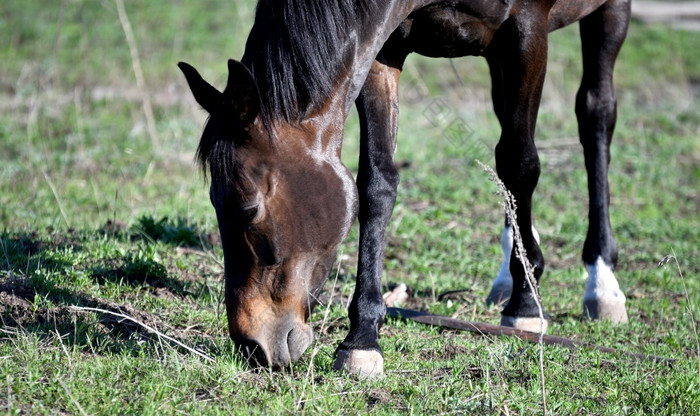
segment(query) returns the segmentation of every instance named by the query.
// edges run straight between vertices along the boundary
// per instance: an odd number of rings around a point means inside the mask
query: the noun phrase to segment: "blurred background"
[[[97,229],[111,220],[129,226],[142,216],[181,218],[209,230],[216,230],[214,211],[209,206],[206,182],[192,162],[206,116],[193,99],[175,63],[181,60],[191,63],[216,87],[225,87],[227,58],[240,58],[254,17],[254,1],[125,1],[121,12],[118,1],[59,0],[48,2],[4,0],[0,7],[0,228],[6,230]],[[459,274],[469,250],[492,257],[490,269],[466,272],[487,275],[498,260],[497,238],[503,218],[487,177],[473,161],[478,158],[491,165],[499,128],[490,106],[490,82],[485,61],[480,58],[440,60],[411,56],[406,64],[401,86],[402,106],[397,163],[401,166],[402,184],[391,228],[388,252],[390,274],[393,266],[422,273],[436,265],[446,274]],[[614,73],[619,101],[618,125],[612,151],[613,223],[620,238],[644,242],[642,247],[629,249],[624,261],[632,262],[641,251],[646,265],[650,257],[665,254],[666,248],[655,250],[661,239],[678,242],[698,241],[697,221],[700,172],[700,104],[700,39],[698,33],[663,24],[644,24],[634,20]],[[536,135],[544,169],[536,195],[535,214],[552,264],[577,265],[585,230],[587,190],[573,107],[581,72],[579,30],[575,25],[551,34],[549,67]],[[351,170],[356,170],[358,127],[354,113],[348,121],[343,159]],[[415,262],[407,257],[419,245],[428,248],[424,258]],[[688,257],[697,256],[696,244],[688,244]],[[353,253],[354,234],[345,253]]]

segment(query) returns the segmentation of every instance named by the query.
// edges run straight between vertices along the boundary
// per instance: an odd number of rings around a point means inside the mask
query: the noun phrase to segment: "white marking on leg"
[[[500,239],[501,246],[503,254],[503,258],[501,266],[497,276],[492,285],[492,291],[498,288],[508,289],[509,293],[512,289],[512,276],[509,268],[510,264],[510,259],[513,247],[513,234],[512,227],[508,225],[505,227]]]
[[[500,239],[501,246],[503,254],[503,258],[501,266],[497,276],[493,282],[491,291],[487,298],[487,305],[494,304],[501,304],[508,300],[512,291],[513,282],[510,270],[510,259],[513,248],[513,231],[511,225],[506,225]],[[534,237],[539,245],[540,239],[539,234],[533,225],[532,232]]]
[[[584,314],[593,319],[606,319],[616,323],[627,322],[628,319],[625,306],[626,298],[621,290],[611,267],[599,256],[594,264],[585,264],[588,274],[583,301]]]

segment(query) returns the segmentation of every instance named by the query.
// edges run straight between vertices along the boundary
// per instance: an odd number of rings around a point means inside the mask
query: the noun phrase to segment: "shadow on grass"
[[[149,215],[145,215],[140,217],[135,225],[130,228],[131,239],[141,239],[149,241],[157,241],[176,246],[205,249],[219,243],[220,240],[218,232],[202,232],[197,225],[193,224],[181,217],[172,220],[167,216],[157,219]]]
[[[68,260],[53,256],[41,256],[48,251],[68,251],[79,252],[84,250],[77,234],[74,230],[70,229],[62,234],[56,233],[43,238],[36,232],[12,233],[4,232],[0,234],[0,271],[7,271],[36,270],[40,263],[42,267],[59,270],[70,266]]]
[[[179,340],[185,344],[192,344],[214,356],[222,353],[214,339],[206,334],[173,327],[164,322],[158,315],[129,306],[94,297],[78,292],[57,288],[45,281],[37,283],[32,279],[25,278],[19,279],[0,278],[0,306],[4,311],[0,316],[4,330],[0,334],[0,341],[10,339],[18,334],[33,334],[41,342],[55,342],[60,336],[60,342],[71,349],[74,347],[86,353],[105,355],[117,354],[121,355],[138,356],[145,352],[157,355],[165,344],[184,354],[189,354],[184,348],[178,347],[160,339],[159,335],[132,321],[116,315],[126,315],[162,333]],[[94,308],[112,313],[100,313],[83,309]]]
[[[176,296],[183,297],[194,294],[190,289],[193,283],[189,282],[183,282],[177,279],[169,277],[166,268],[154,258],[149,257],[148,253],[142,254],[148,249],[139,248],[135,254],[128,255],[121,259],[109,259],[101,262],[101,264],[90,267],[89,274],[98,284],[103,285],[107,282],[111,282],[120,285],[127,285],[134,287],[147,286],[156,289],[166,289]]]
[[[198,288],[199,282],[195,279],[185,281],[171,276],[163,263],[153,242],[157,239],[169,245],[179,246],[184,241],[193,242],[193,234],[188,234],[177,228],[171,227],[161,220],[155,232],[152,227],[148,228],[152,234],[145,234],[142,229],[135,226],[133,231],[127,232],[125,226],[110,221],[95,232],[80,232],[70,229],[62,233],[54,232],[42,235],[38,232],[0,233],[0,276],[14,274],[28,276],[40,269],[63,274],[70,274],[76,271],[84,271],[100,286],[108,282],[118,285],[126,285],[132,288],[143,287],[150,288],[161,296],[174,297],[201,296],[204,292]],[[123,255],[107,254],[101,256],[85,251],[84,244],[94,240],[97,234],[108,240],[114,240],[131,247]],[[192,250],[199,250],[209,245],[203,238],[198,238],[201,245],[193,247]],[[140,224],[155,224],[143,216]],[[209,236],[206,241],[212,242],[215,237]],[[186,240],[183,235],[190,235]]]
[[[70,231],[41,237],[38,233],[0,233],[0,319],[5,330],[0,333],[0,340],[8,339],[19,333],[34,334],[40,341],[53,342],[60,334],[61,342],[89,353],[139,355],[146,349],[155,352],[167,344],[159,339],[158,335],[133,322],[111,314],[86,311],[79,308],[97,308],[116,314],[126,315],[186,344],[195,344],[212,355],[217,355],[218,347],[212,338],[205,333],[170,326],[155,314],[83,293],[78,289],[61,288],[57,277],[81,269],[101,284],[110,281],[135,287],[146,285],[157,290],[158,297],[162,297],[162,288],[167,289],[168,297],[194,295],[188,290],[195,282],[182,282],[168,276],[166,267],[159,263],[154,247],[140,243],[139,248],[120,259],[108,259],[86,260],[86,253],[81,241],[92,237]]]

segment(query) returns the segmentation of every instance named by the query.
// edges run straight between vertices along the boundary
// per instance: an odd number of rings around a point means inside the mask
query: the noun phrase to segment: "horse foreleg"
[[[625,298],[613,273],[617,260],[617,251],[609,218],[609,200],[608,167],[610,160],[609,149],[616,121],[616,101],[612,79],[613,69],[617,55],[626,35],[629,19],[630,4],[628,0],[611,0],[580,22],[583,56],[583,79],[577,95],[576,106],[580,139],[583,146],[588,177],[589,205],[589,226],[582,256],[584,264],[589,274],[583,299],[583,314],[593,319],[607,319],[617,323],[628,321],[625,305]]]
[[[502,126],[502,134],[496,149],[496,166],[499,177],[515,198],[517,206],[517,224],[528,261],[533,271],[536,286],[544,268],[544,263],[532,222],[532,196],[540,174],[540,165],[534,141],[535,126],[546,68],[547,46],[546,17],[543,11],[540,22],[537,18],[514,19],[501,28],[497,34],[488,56],[492,74],[497,76],[493,84],[500,83],[499,103],[494,93],[494,104]],[[539,311],[535,296],[527,284],[525,268],[512,249],[512,238],[507,228],[502,239],[504,251],[511,251],[508,261],[508,268],[512,277],[512,294],[502,313],[501,324],[535,332],[540,331]]]
[[[349,310],[350,332],[338,348],[334,369],[344,369],[364,377],[373,377],[383,374],[383,358],[378,342],[379,330],[384,320],[386,310],[381,290],[381,281],[385,232],[394,207],[399,177],[393,158],[395,152],[398,123],[398,83],[404,56],[393,61],[380,54],[371,69],[356,103],[360,119],[361,133],[359,168],[357,179],[359,198],[360,243],[356,286]]]

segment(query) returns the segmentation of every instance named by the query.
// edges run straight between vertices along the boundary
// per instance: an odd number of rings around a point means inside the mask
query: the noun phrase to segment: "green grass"
[[[240,57],[255,8],[251,0],[126,4],[138,44],[160,140],[154,147],[149,140],[127,46],[113,2],[27,2],[7,0],[0,6],[0,153],[0,303],[3,307],[0,337],[0,408],[8,414],[102,414],[415,413],[531,414],[540,411],[540,389],[536,346],[511,339],[492,339],[390,319],[381,331],[387,377],[377,381],[360,381],[331,370],[334,350],[348,331],[346,312],[339,306],[317,310],[311,318],[317,340],[300,361],[284,372],[253,371],[237,356],[225,328],[221,252],[206,183],[192,162],[204,119],[174,63],[188,60],[220,88],[225,81],[225,59]],[[535,197],[535,218],[548,264],[541,288],[545,310],[553,316],[552,334],[616,348],[676,359],[672,366],[630,360],[624,356],[547,347],[544,352],[548,407],[552,414],[700,414],[699,357],[682,282],[674,262],[657,268],[658,260],[675,250],[696,318],[700,316],[699,241],[700,172],[699,37],[693,33],[633,24],[616,69],[619,109],[611,170],[612,220],[621,254],[617,276],[628,298],[629,324],[619,327],[580,319],[583,284],[580,254],[586,231],[586,183],[573,106],[581,71],[577,29],[568,28],[551,36],[549,71],[537,130],[543,171]],[[401,165],[401,187],[388,234],[384,286],[406,282],[413,292],[409,306],[464,319],[497,324],[500,311],[483,303],[500,263],[499,237],[503,219],[494,186],[473,160],[477,158],[493,166],[493,149],[500,131],[490,108],[488,71],[482,59],[454,60],[459,82],[448,61],[411,57],[405,67],[397,160]],[[335,293],[345,297],[353,293],[358,231],[356,226],[343,246]],[[72,305],[124,313],[214,358],[212,364],[134,324],[113,316],[69,309]],[[358,125],[353,115],[348,122],[343,161],[356,171]],[[456,119],[466,130],[458,139],[448,134]],[[462,292],[439,298],[450,290]]]

